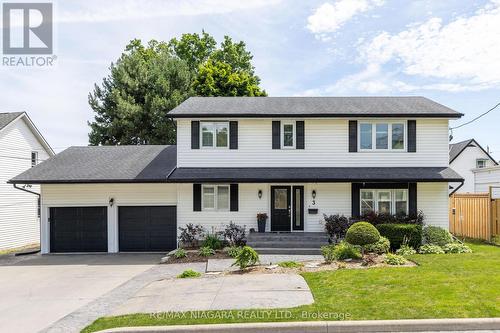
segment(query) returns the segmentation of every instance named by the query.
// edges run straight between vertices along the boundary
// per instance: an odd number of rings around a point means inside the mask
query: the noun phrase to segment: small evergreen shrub
[[[257,252],[252,248],[249,246],[244,246],[236,257],[236,259],[235,263],[231,266],[237,266],[241,269],[243,269],[256,264],[259,260],[259,256]]]
[[[472,251],[467,245],[460,243],[456,242],[454,243],[449,243],[444,246],[443,249],[445,253],[472,253]]]
[[[381,235],[389,239],[391,248],[393,250],[399,249],[401,245],[406,244],[414,248],[419,248],[422,243],[422,227],[417,224],[381,224],[376,226]]]
[[[175,258],[179,259],[181,258],[185,258],[187,256],[187,252],[183,249],[182,248],[178,248],[174,253],[175,254],[173,254]]]
[[[224,238],[230,246],[241,246],[245,245],[246,227],[237,225],[235,223],[231,222],[230,223],[230,224],[226,226],[222,234]]]
[[[223,247],[223,243],[222,242],[216,234],[207,234],[202,244],[202,247],[207,247],[212,249],[215,250],[221,249]]]
[[[439,245],[425,244],[419,248],[419,253],[422,254],[443,254],[445,253],[442,248]]]
[[[389,252],[390,248],[390,240],[385,237],[381,236],[377,242],[375,243],[369,244],[364,247],[365,251],[379,254],[383,254]]]
[[[211,256],[215,254],[215,250],[209,247],[201,247],[198,252],[199,255],[203,257],[206,257]]]
[[[346,233],[348,229],[352,224],[352,223],[348,218],[343,215],[332,215],[328,216],[324,214],[325,227],[325,231],[328,235],[331,240],[339,240],[344,238]]]
[[[407,261],[403,256],[395,254],[388,253],[385,257],[384,262],[390,265],[404,265]]]
[[[336,245],[330,245],[331,250],[331,254],[329,253],[330,257],[334,259],[329,262],[335,260],[355,259],[359,259],[362,257],[359,248],[351,244],[344,241]],[[327,261],[325,256],[325,261]]]
[[[182,273],[177,276],[177,278],[196,278],[201,276],[201,273],[195,271],[190,269],[183,271]]]
[[[364,246],[370,244],[376,243],[380,238],[380,234],[378,230],[371,224],[367,222],[358,222],[349,227],[347,231],[345,239],[349,244],[361,246],[363,251]]]
[[[334,251],[335,245],[327,245],[321,247],[321,252],[324,258],[325,262],[329,264],[333,262],[335,259],[334,255]]]
[[[411,255],[416,254],[416,250],[408,245],[402,245],[396,252],[397,255],[403,256],[407,256]]]
[[[286,262],[282,262],[278,263],[278,266],[285,268],[299,268],[304,266],[304,264],[299,262],[291,261],[284,261]]]
[[[177,228],[180,230],[179,240],[184,246],[188,246],[193,247],[197,246],[198,241],[205,231],[202,225],[195,225],[191,223],[188,223],[185,228],[181,227]]]
[[[442,247],[448,244],[453,242],[452,235],[446,230],[442,228],[434,226],[425,226],[423,229],[423,243],[426,244],[438,245]]]
[[[242,248],[243,247],[236,246],[232,246],[227,248],[226,247],[226,252],[231,258],[235,258],[241,252]]]

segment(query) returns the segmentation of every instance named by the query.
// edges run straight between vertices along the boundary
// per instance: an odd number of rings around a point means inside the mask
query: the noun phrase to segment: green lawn
[[[304,312],[311,314],[320,313],[328,315],[333,320],[338,316],[353,320],[376,319],[445,318],[500,317],[500,247],[468,243],[475,253],[469,254],[419,255],[412,256],[412,260],[418,263],[419,267],[406,267],[374,268],[362,270],[343,270],[303,274],[314,295],[315,304],[293,308],[259,318],[252,317],[259,312],[232,311],[227,313],[211,311],[193,314],[199,318],[194,318],[192,313],[174,317],[162,316],[154,317],[148,314],[137,314],[122,316],[100,318],[82,331],[91,332],[114,327],[129,326],[192,324],[244,322],[321,320],[314,315],[308,318],[303,316]]]

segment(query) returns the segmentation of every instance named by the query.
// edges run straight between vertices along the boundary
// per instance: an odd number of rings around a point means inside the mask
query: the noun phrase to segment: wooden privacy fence
[[[461,237],[467,237],[487,240],[491,240],[491,236],[500,234],[500,199],[492,199],[491,189],[489,193],[461,194],[454,194],[450,197],[449,226],[450,232],[455,235]]]

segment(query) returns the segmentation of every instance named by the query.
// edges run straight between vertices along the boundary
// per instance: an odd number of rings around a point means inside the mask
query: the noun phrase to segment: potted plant
[[[268,217],[266,213],[258,213],[257,216],[258,228],[258,232],[260,233],[264,233],[265,231],[267,217]]]

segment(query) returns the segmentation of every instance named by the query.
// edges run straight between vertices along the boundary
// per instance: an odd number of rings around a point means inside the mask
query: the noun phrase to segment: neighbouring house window
[[[486,166],[487,160],[485,159],[477,159],[476,162],[476,168],[485,168]]]
[[[229,124],[226,122],[202,122],[200,127],[201,133],[201,146],[204,148],[227,148],[229,140]]]
[[[33,167],[37,165],[38,163],[38,152],[31,152],[31,167]]]
[[[294,136],[295,128],[295,124],[293,123],[289,123],[283,122],[282,134],[283,132],[282,139],[283,147],[286,148],[293,148],[295,145],[295,134]]]
[[[359,123],[359,148],[361,151],[366,150],[405,150],[405,123],[392,123],[374,122],[372,123]]]
[[[229,200],[230,196],[229,187],[228,185],[203,185],[202,190],[202,205],[204,210],[229,210]]]
[[[389,214],[407,214],[408,210],[408,189],[381,189],[377,190],[373,189],[362,189],[360,192],[360,211],[363,216],[371,212],[375,212]]]

